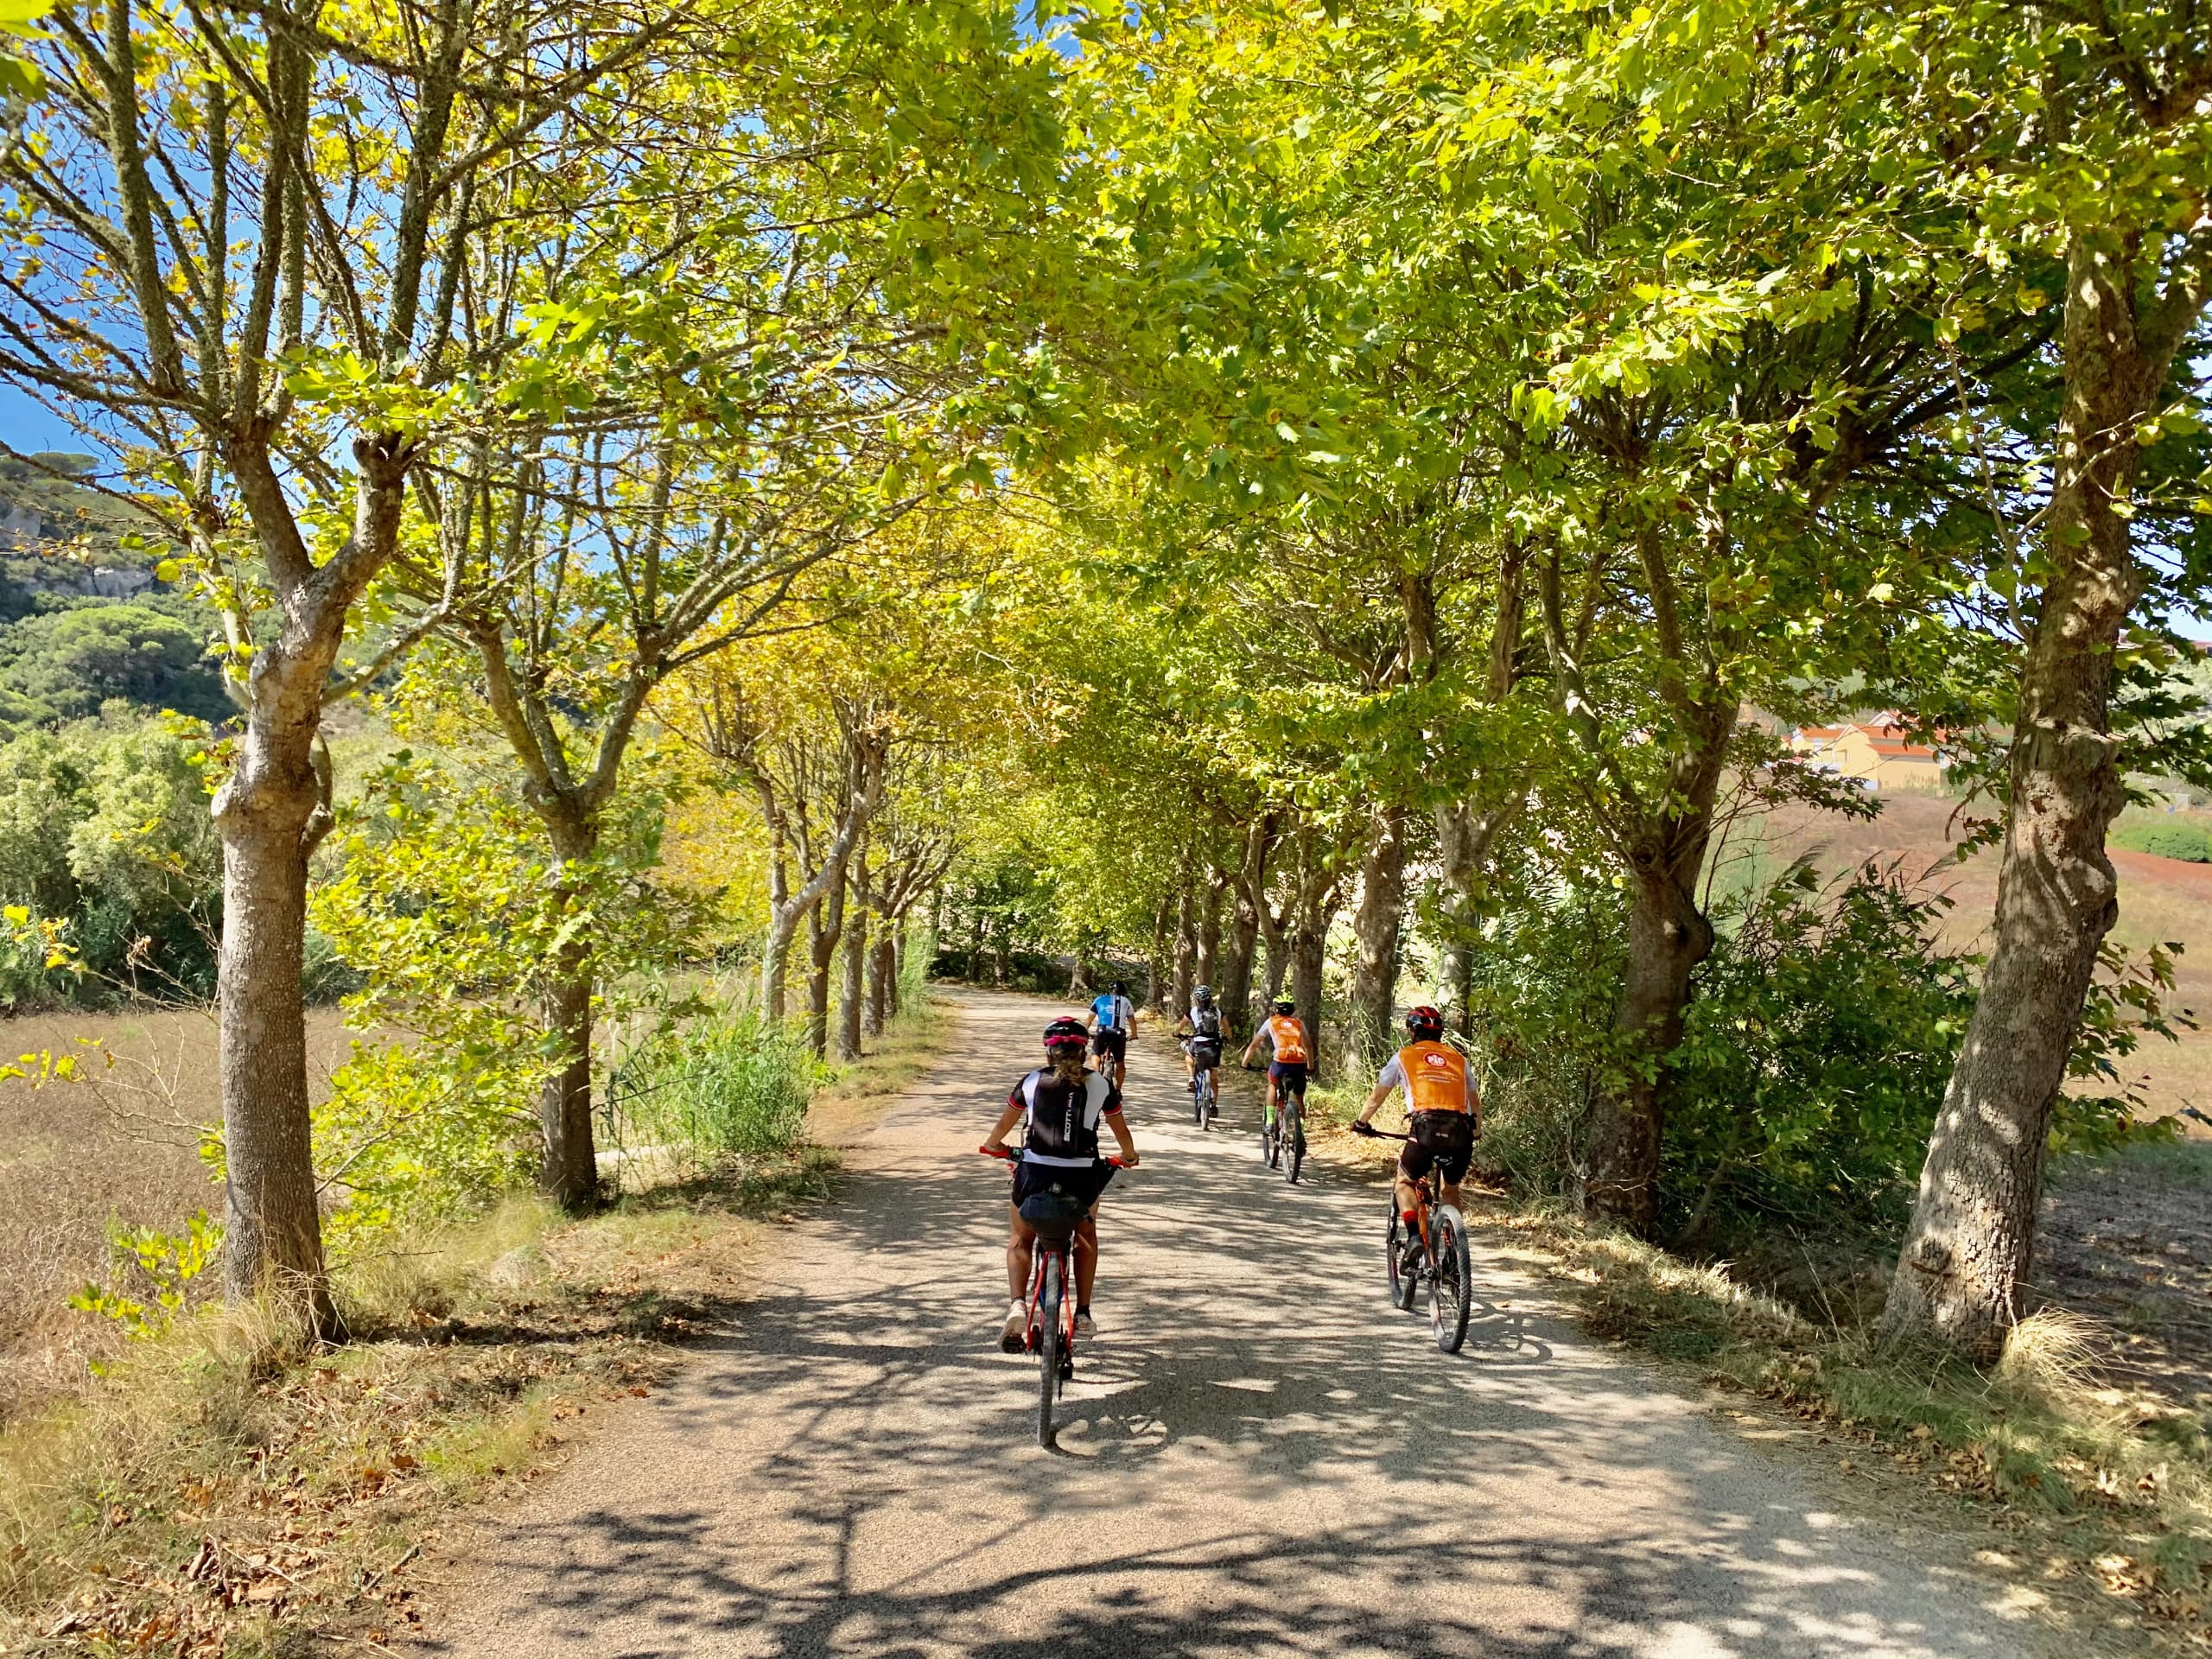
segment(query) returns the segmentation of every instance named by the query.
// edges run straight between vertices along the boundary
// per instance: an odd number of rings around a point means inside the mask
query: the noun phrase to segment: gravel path
[[[428,1650],[480,1659],[588,1656],[1308,1656],[1436,1655],[1586,1659],[2025,1656],[2048,1650],[2034,1621],[1998,1611],[2002,1587],[1956,1567],[1958,1543],[1838,1513],[1789,1460],[1742,1440],[1634,1361],[1581,1338],[1536,1282],[1477,1256],[1479,1302],[1465,1352],[1447,1359],[1382,1294],[1376,1192],[1326,1178],[1294,1190],[1262,1172],[1249,1130],[1192,1131],[1178,1077],[1151,1052],[1133,1061],[1131,1117],[1146,1163],[1109,1193],[1096,1342],[1080,1355],[1056,1455],[1033,1444],[1033,1362],[998,1355],[1003,1176],[971,1154],[1049,1014],[1037,1001],[963,997],[960,1040],[851,1156],[845,1196],[791,1231],[735,1329],[701,1351],[668,1389],[628,1411],[470,1552],[477,1581],[452,1587]]]

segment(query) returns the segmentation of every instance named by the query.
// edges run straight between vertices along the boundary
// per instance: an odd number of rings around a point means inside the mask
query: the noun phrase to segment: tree
[[[1915,126],[1898,133],[1902,163],[1966,201],[2028,257],[2051,260],[2063,287],[2056,353],[2062,403],[2032,494],[2037,533],[2001,581],[2024,593],[2026,643],[2020,659],[1994,932],[1982,987],[1935,1130],[1885,1311],[1885,1330],[1990,1356],[2017,1318],[2032,1258],[2046,1143],[2101,946],[2116,915],[2116,880],[2103,842],[2126,798],[2113,721],[2125,626],[2154,576],[2132,532],[2138,471],[2169,410],[2189,420],[2173,375],[2212,298],[2212,231],[2202,182],[2212,171],[2212,51],[2188,10],[2089,0],[2044,8],[1985,8],[1906,20],[1869,19],[1868,83]],[[1896,48],[1928,67],[1912,84],[1882,73],[1880,54]]]
[[[656,76],[663,48],[709,22],[691,8],[445,1],[397,13],[276,4],[238,16],[107,3],[59,14],[38,57],[46,86],[0,166],[14,197],[0,296],[0,375],[60,404],[93,435],[123,442],[168,504],[155,511],[204,574],[227,626],[227,682],[241,708],[241,735],[213,811],[226,850],[220,1059],[227,1179],[226,1285],[235,1298],[270,1293],[300,1307],[318,1334],[343,1329],[327,1286],[309,1141],[302,976],[308,859],[331,824],[331,766],[318,731],[349,616],[400,546],[408,480],[438,435],[479,420],[501,423],[512,338],[473,358],[455,348],[454,319],[465,307],[456,246],[483,234],[534,238],[544,220],[493,221],[477,205],[479,182],[517,169],[555,175],[590,134],[556,121],[581,100]]]

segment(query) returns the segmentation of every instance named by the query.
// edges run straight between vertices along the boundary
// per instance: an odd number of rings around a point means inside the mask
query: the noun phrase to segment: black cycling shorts
[[[1269,1078],[1277,1087],[1278,1097],[1293,1093],[1302,1096],[1307,1085],[1307,1064],[1303,1061],[1270,1061],[1268,1071]]]
[[[1125,1061],[1128,1036],[1127,1031],[1102,1028],[1094,1033],[1092,1040],[1093,1053],[1101,1058],[1110,1057],[1118,1061]]]
[[[1080,1213],[1089,1214],[1116,1173],[1114,1166],[1102,1160],[1086,1169],[1042,1165],[1025,1160],[1015,1166],[1011,1200],[1017,1210],[1023,1210],[1033,1201],[1057,1194],[1067,1201],[1070,1209],[1080,1205]]]
[[[1434,1167],[1446,1185],[1457,1185],[1464,1179],[1471,1158],[1475,1130],[1471,1118],[1465,1112],[1432,1111],[1414,1114],[1409,1121],[1410,1138],[1402,1150],[1398,1167],[1408,1179],[1418,1179]]]
[[[1184,1040],[1184,1047],[1197,1070],[1217,1070],[1221,1063],[1224,1046],[1222,1039],[1213,1037],[1195,1037]]]

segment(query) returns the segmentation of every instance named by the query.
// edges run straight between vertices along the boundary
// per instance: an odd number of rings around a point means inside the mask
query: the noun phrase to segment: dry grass
[[[203,1308],[155,1342],[131,1344],[111,1371],[0,1429],[0,1652],[254,1656],[295,1652],[310,1630],[381,1648],[416,1623],[408,1570],[416,1548],[457,1507],[518,1490],[543,1471],[608,1400],[649,1391],[693,1337],[718,1328],[745,1294],[749,1260],[766,1233],[832,1190],[836,1154],[813,1147],[783,1162],[726,1166],[715,1178],[630,1196],[605,1215],[563,1223],[533,1199],[515,1199],[478,1218],[398,1241],[382,1255],[353,1261],[339,1289],[359,1338],[337,1351],[309,1352],[263,1317]],[[903,1022],[868,1059],[845,1069],[819,1099],[820,1125],[853,1134],[945,1037],[925,1011]]]
[[[127,1355],[75,1401],[25,1418],[0,1437],[0,1649],[251,1654],[282,1628],[331,1628],[380,1643],[415,1618],[401,1560],[444,1512],[535,1479],[600,1402],[650,1389],[694,1334],[715,1327],[741,1296],[747,1261],[763,1226],[829,1192],[834,1158],[811,1152],[729,1182],[649,1194],[588,1220],[563,1224],[536,1200],[515,1199],[479,1220],[406,1239],[351,1271],[340,1290],[360,1336],[341,1350],[312,1353],[262,1315],[209,1308]]]
[[[114,1268],[109,1236],[112,1227],[174,1229],[199,1209],[219,1211],[220,1194],[196,1153],[200,1126],[218,1120],[214,1022],[207,1013],[188,1008],[114,1013],[62,1013],[0,1021],[0,1055],[46,1051],[81,1056],[81,1081],[35,1087],[22,1078],[0,1081],[0,1424],[83,1383],[89,1365],[111,1351],[118,1336],[113,1326],[68,1310],[66,1298],[90,1281],[106,1281]],[[348,1037],[335,1010],[316,1009],[308,1014],[312,1075],[321,1079],[346,1058]]]

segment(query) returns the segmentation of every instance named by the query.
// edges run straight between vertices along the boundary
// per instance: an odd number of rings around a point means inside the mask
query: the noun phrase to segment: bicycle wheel
[[[1417,1281],[1407,1271],[1404,1260],[1408,1236],[1394,1202],[1391,1206],[1386,1242],[1388,1282],[1392,1306],[1401,1309],[1410,1309]]]
[[[1194,1123],[1203,1128],[1205,1122],[1205,1104],[1204,1096],[1204,1073],[1193,1073],[1191,1090]]]
[[[1296,1184],[1299,1179],[1305,1147],[1302,1122],[1302,1101],[1296,1094],[1289,1094],[1283,1100],[1279,1122],[1279,1136],[1281,1151],[1281,1161],[1288,1183]]]
[[[1279,1154],[1278,1126],[1280,1118],[1271,1121],[1263,1116],[1263,1123],[1261,1134],[1262,1148],[1264,1164],[1268,1168],[1272,1169],[1277,1166]]]
[[[1456,1354],[1465,1342],[1471,1306],[1471,1257],[1462,1217],[1453,1207],[1440,1205],[1432,1214],[1431,1234],[1433,1248],[1431,1319],[1433,1335],[1440,1351]]]
[[[1055,1444],[1054,1407],[1059,1387],[1061,1363],[1061,1316],[1064,1287],[1062,1275],[1065,1259],[1058,1249],[1039,1244],[1049,1251],[1042,1272],[1043,1283],[1039,1305],[1039,1355],[1040,1387],[1038,1427],[1039,1445],[1048,1449]]]

